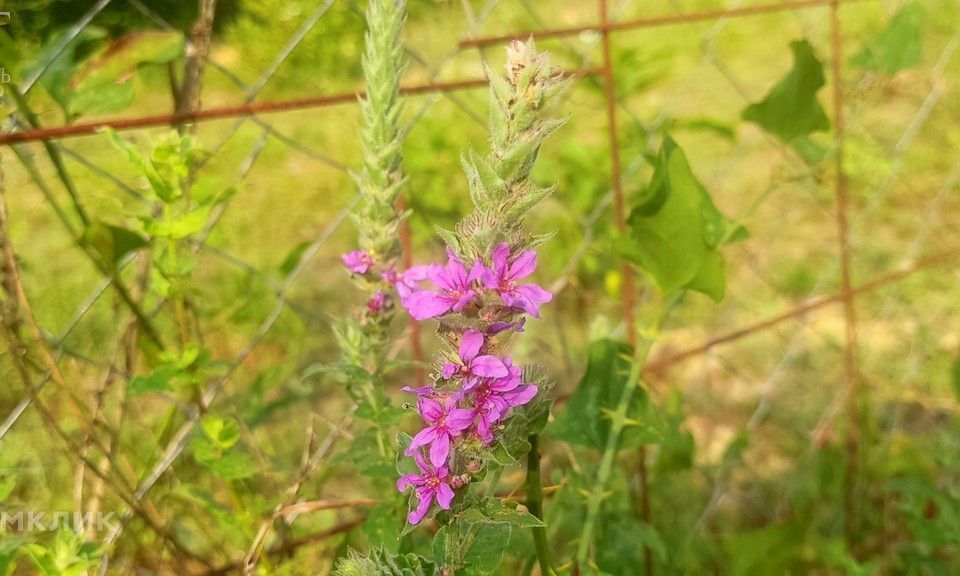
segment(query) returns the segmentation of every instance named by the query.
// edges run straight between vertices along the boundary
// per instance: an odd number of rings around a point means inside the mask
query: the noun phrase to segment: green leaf
[[[296,268],[306,250],[313,242],[306,241],[298,244],[288,253],[279,267],[279,270],[282,276],[287,276]]]
[[[85,62],[78,75],[71,80],[74,93],[70,101],[69,110],[71,116],[101,114],[122,110],[133,102],[134,92],[133,77],[141,64],[159,64],[173,61],[182,55],[184,50],[184,36],[178,32],[167,32],[151,31],[131,33],[117,40]]]
[[[473,537],[463,558],[464,566],[462,573],[465,576],[477,576],[495,574],[510,541],[511,529],[508,524],[490,524],[473,530]]]
[[[168,392],[172,391],[172,380],[178,375],[179,371],[169,366],[160,366],[156,369],[147,375],[140,375],[133,378],[128,385],[128,395],[131,397],[137,397],[148,393],[157,392]]]
[[[201,206],[168,220],[159,220],[152,218],[144,218],[143,222],[145,231],[152,236],[162,238],[181,239],[189,237],[203,229],[209,217],[212,206]]]
[[[153,165],[139,149],[110,128],[105,128],[104,130],[114,147],[125,154],[129,162],[148,180],[151,190],[163,201],[167,203],[171,202],[179,196],[179,191],[164,180]]]
[[[196,461],[224,480],[230,481],[247,478],[256,474],[256,468],[251,456],[247,453],[234,450],[226,450],[215,442],[202,437],[194,440],[193,445],[193,454]]]
[[[45,576],[82,576],[99,565],[101,550],[95,542],[84,542],[81,536],[74,534],[69,528],[58,531],[49,547],[39,544],[29,544],[23,547],[23,551],[31,560],[38,574]]]
[[[128,229],[96,221],[92,221],[84,230],[82,241],[93,249],[113,268],[129,253],[144,247],[148,244],[147,240],[138,234]]]
[[[74,40],[66,45],[59,54],[55,52],[68,31],[61,31],[51,36],[35,59],[26,65],[21,74],[25,77],[29,76],[46,66],[46,70],[40,78],[39,82],[51,97],[61,108],[69,119],[71,103],[74,93],[71,81],[79,66],[76,56],[77,50],[85,50],[88,45],[107,36],[107,31],[103,28],[95,26],[83,27]]]
[[[231,449],[239,440],[241,435],[239,426],[233,419],[225,419],[212,416],[203,417],[202,426],[205,434],[215,445],[224,450]]]
[[[902,70],[922,64],[922,26],[926,18],[926,12],[918,2],[910,2],[902,7],[890,20],[877,36],[867,43],[861,51],[849,61],[852,66],[886,75],[892,75]]]
[[[619,253],[626,259],[641,267],[651,274],[664,294],[671,294],[682,288],[688,288],[705,294],[718,301],[724,296],[725,278],[723,259],[715,250],[741,232],[737,228],[731,233],[729,221],[716,208],[707,191],[692,173],[685,154],[669,136],[665,137],[656,161],[651,182],[632,211],[628,220],[630,227],[629,234],[621,238],[617,246]]]
[[[337,576],[430,576],[435,574],[433,565],[425,559],[415,554],[408,554],[396,555],[387,550],[380,547],[374,547],[368,556],[363,556],[352,549],[338,563],[332,575]]]
[[[15,536],[5,535],[0,541],[0,576],[9,576],[15,572],[20,556],[20,552],[27,544],[28,540],[22,536]]]
[[[825,85],[823,67],[809,43],[805,41],[797,41],[790,44],[794,62],[792,69],[774,86],[762,101],[752,104],[745,109],[742,115],[743,119],[757,124],[786,143],[811,132],[828,130],[831,124],[816,97],[816,92]]]
[[[616,409],[629,376],[633,349],[627,344],[611,340],[600,340],[590,345],[586,371],[575,390],[554,421],[546,430],[554,437],[572,444],[582,445],[601,450],[605,449],[611,425],[610,416]],[[655,422],[647,394],[641,390],[633,396],[626,416],[637,424],[626,426],[621,436],[620,449],[656,442],[661,436],[659,430],[651,424]]]

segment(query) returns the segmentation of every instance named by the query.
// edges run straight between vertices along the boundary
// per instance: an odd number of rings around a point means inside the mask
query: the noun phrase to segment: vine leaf
[[[901,8],[890,20],[884,29],[858,53],[850,60],[850,64],[854,67],[886,75],[892,75],[902,70],[922,64],[922,25],[926,17],[925,9],[916,2],[910,2]]]
[[[560,440],[601,450],[605,448],[612,423],[609,415],[615,411],[628,380],[633,350],[627,343],[604,339],[593,343],[589,348],[587,368],[575,390],[548,430],[550,435]],[[652,414],[652,407],[645,393],[634,393],[626,417],[639,424],[627,426],[621,435],[619,449],[657,442],[662,434],[650,424],[658,421]]]
[[[148,241],[137,233],[122,227],[95,221],[87,226],[83,233],[83,242],[99,254],[110,269],[115,269],[117,265],[127,254],[147,246]]]
[[[791,69],[770,91],[764,99],[747,107],[742,114],[744,120],[755,123],[787,144],[812,132],[829,130],[831,125],[822,107],[816,98],[816,94],[825,84],[823,66],[810,44],[805,41],[797,41],[790,44],[794,62]]]
[[[664,294],[671,294],[683,287],[703,293],[717,301],[723,298],[725,291],[725,267],[723,259],[717,250],[723,244],[745,238],[747,232],[743,227],[732,228],[730,222],[716,207],[705,188],[694,176],[684,153],[670,137],[666,135],[655,163],[654,173],[650,184],[629,216],[629,234],[620,239],[617,246],[621,256],[650,273]]]

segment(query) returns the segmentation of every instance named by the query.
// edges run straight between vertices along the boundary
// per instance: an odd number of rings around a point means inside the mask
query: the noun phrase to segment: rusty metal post
[[[831,51],[833,86],[833,104],[835,148],[835,188],[839,251],[842,278],[841,293],[845,324],[844,373],[848,427],[845,444],[846,454],[844,488],[844,505],[846,529],[848,541],[856,530],[858,511],[858,478],[860,470],[861,440],[862,395],[856,358],[857,342],[855,295],[852,285],[851,256],[848,219],[849,199],[846,175],[843,162],[845,128],[843,112],[842,61],[843,36],[839,12],[840,0],[832,0],[830,6],[832,36]]]

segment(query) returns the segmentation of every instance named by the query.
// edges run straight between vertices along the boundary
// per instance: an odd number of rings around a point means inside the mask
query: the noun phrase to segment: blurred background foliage
[[[609,575],[644,574],[643,547],[661,574],[954,574],[960,572],[960,297],[956,261],[949,260],[857,296],[860,378],[866,391],[854,526],[844,513],[845,437],[842,310],[834,304],[651,371],[639,410],[655,429],[626,443],[609,488],[622,496],[606,500],[598,526],[596,564]],[[216,567],[242,556],[277,496],[295,478],[309,422],[322,434],[336,429],[350,404],[340,379],[321,369],[340,358],[330,324],[357,302],[338,261],[356,236],[349,223],[331,228],[355,192],[347,171],[358,167],[357,109],[350,104],[261,116],[273,132],[252,120],[221,120],[197,125],[199,190],[223,216],[174,282],[192,305],[202,346],[166,355],[145,345],[129,374],[116,370],[117,343],[129,314],[112,292],[87,304],[104,274],[84,256],[41,194],[41,181],[63,206],[70,203],[57,169],[39,142],[2,150],[12,238],[35,315],[77,396],[100,399],[108,420],[126,411],[116,443],[125,461],[119,474],[136,485],[184,420],[196,382],[215,377],[250,343],[276,306],[278,289],[316,239],[329,236],[283,296],[287,304],[239,366],[181,457],[150,494],[158,515],[191,551]],[[749,230],[749,238],[723,247],[727,296],[719,303],[691,292],[674,312],[650,355],[654,362],[841,289],[834,204],[829,8],[818,8],[616,33],[612,38],[621,152],[629,209],[650,195],[663,136],[668,130],[721,213]],[[842,8],[846,149],[855,286],[960,247],[957,148],[960,138],[959,6],[951,0],[854,2]],[[558,232],[542,253],[539,280],[558,294],[542,320],[530,323],[516,356],[547,366],[558,397],[620,385],[606,358],[623,334],[620,257],[631,253],[613,223],[602,79],[590,75],[577,81],[558,107],[571,121],[545,146],[534,176],[559,188],[529,223],[532,230]],[[113,0],[59,56],[52,49],[92,2],[23,0],[1,4],[14,15],[0,33],[0,63],[17,84],[48,61],[53,63],[26,99],[43,126],[173,111],[170,77],[180,78],[185,55],[183,38],[198,15],[195,1]],[[256,101],[355,91],[360,80],[364,3],[357,1],[219,0],[202,107],[238,104],[276,62]],[[485,149],[486,94],[480,89],[407,97],[404,118],[412,124],[404,153],[415,255],[423,262],[442,253],[432,230],[456,221],[470,205],[458,155],[468,148]],[[596,22],[595,3],[560,0],[412,0],[408,30],[408,84],[478,78],[484,58],[499,67],[503,48],[457,51],[459,38]],[[546,521],[558,563],[573,555],[585,512],[584,493],[595,481],[598,447],[569,421],[602,430],[603,415],[578,414],[579,405],[560,404],[545,440]],[[71,510],[77,470],[35,411],[28,410],[0,440],[0,502],[5,510]],[[142,173],[102,133],[63,140],[58,146],[86,209],[98,222],[145,236]],[[349,545],[390,544],[396,510],[380,507],[321,511],[281,521],[276,546],[356,520],[365,523],[271,560],[271,574],[327,573]],[[73,573],[53,559],[86,569],[99,563],[100,553],[69,534],[27,533],[0,539],[0,573]],[[307,499],[375,498],[357,463],[370,436],[346,431],[302,491]],[[205,572],[201,562],[176,564],[142,519],[134,516],[111,552],[111,571]],[[602,60],[598,34],[586,33],[538,42],[565,68],[596,66]],[[621,20],[728,7],[718,0],[611,2],[611,16]],[[0,418],[12,413],[25,396],[6,349],[1,364]],[[518,574],[534,551],[528,533],[516,531],[500,574]],[[642,521],[638,446],[649,443],[651,523]],[[43,391],[71,434],[83,432],[63,390]],[[168,127],[122,133],[144,155],[167,137]],[[656,277],[641,277],[639,319],[645,325],[657,296]],[[403,550],[430,554],[430,535],[424,530],[403,541]],[[323,13],[281,63],[276,57],[304,24]],[[523,473],[507,468],[499,481],[505,494],[519,488]],[[177,334],[176,316],[162,312],[156,322],[164,335]],[[400,368],[390,395],[412,381],[413,370]],[[15,107],[6,100],[2,110],[7,131],[13,129]],[[132,265],[117,274],[130,285],[137,276]],[[106,496],[103,510],[121,510],[123,502]],[[811,107],[786,112],[797,95]]]

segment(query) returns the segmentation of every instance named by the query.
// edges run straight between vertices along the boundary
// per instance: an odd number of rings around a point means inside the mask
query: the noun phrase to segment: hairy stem
[[[657,319],[649,331],[635,349],[629,376],[620,398],[616,409],[611,416],[611,426],[596,479],[588,498],[587,516],[581,532],[576,559],[576,563],[582,571],[586,568],[589,551],[597,518],[602,502],[604,493],[612,471],[622,432],[628,423],[627,413],[634,394],[639,387],[642,379],[643,370],[663,317],[658,313]]]

